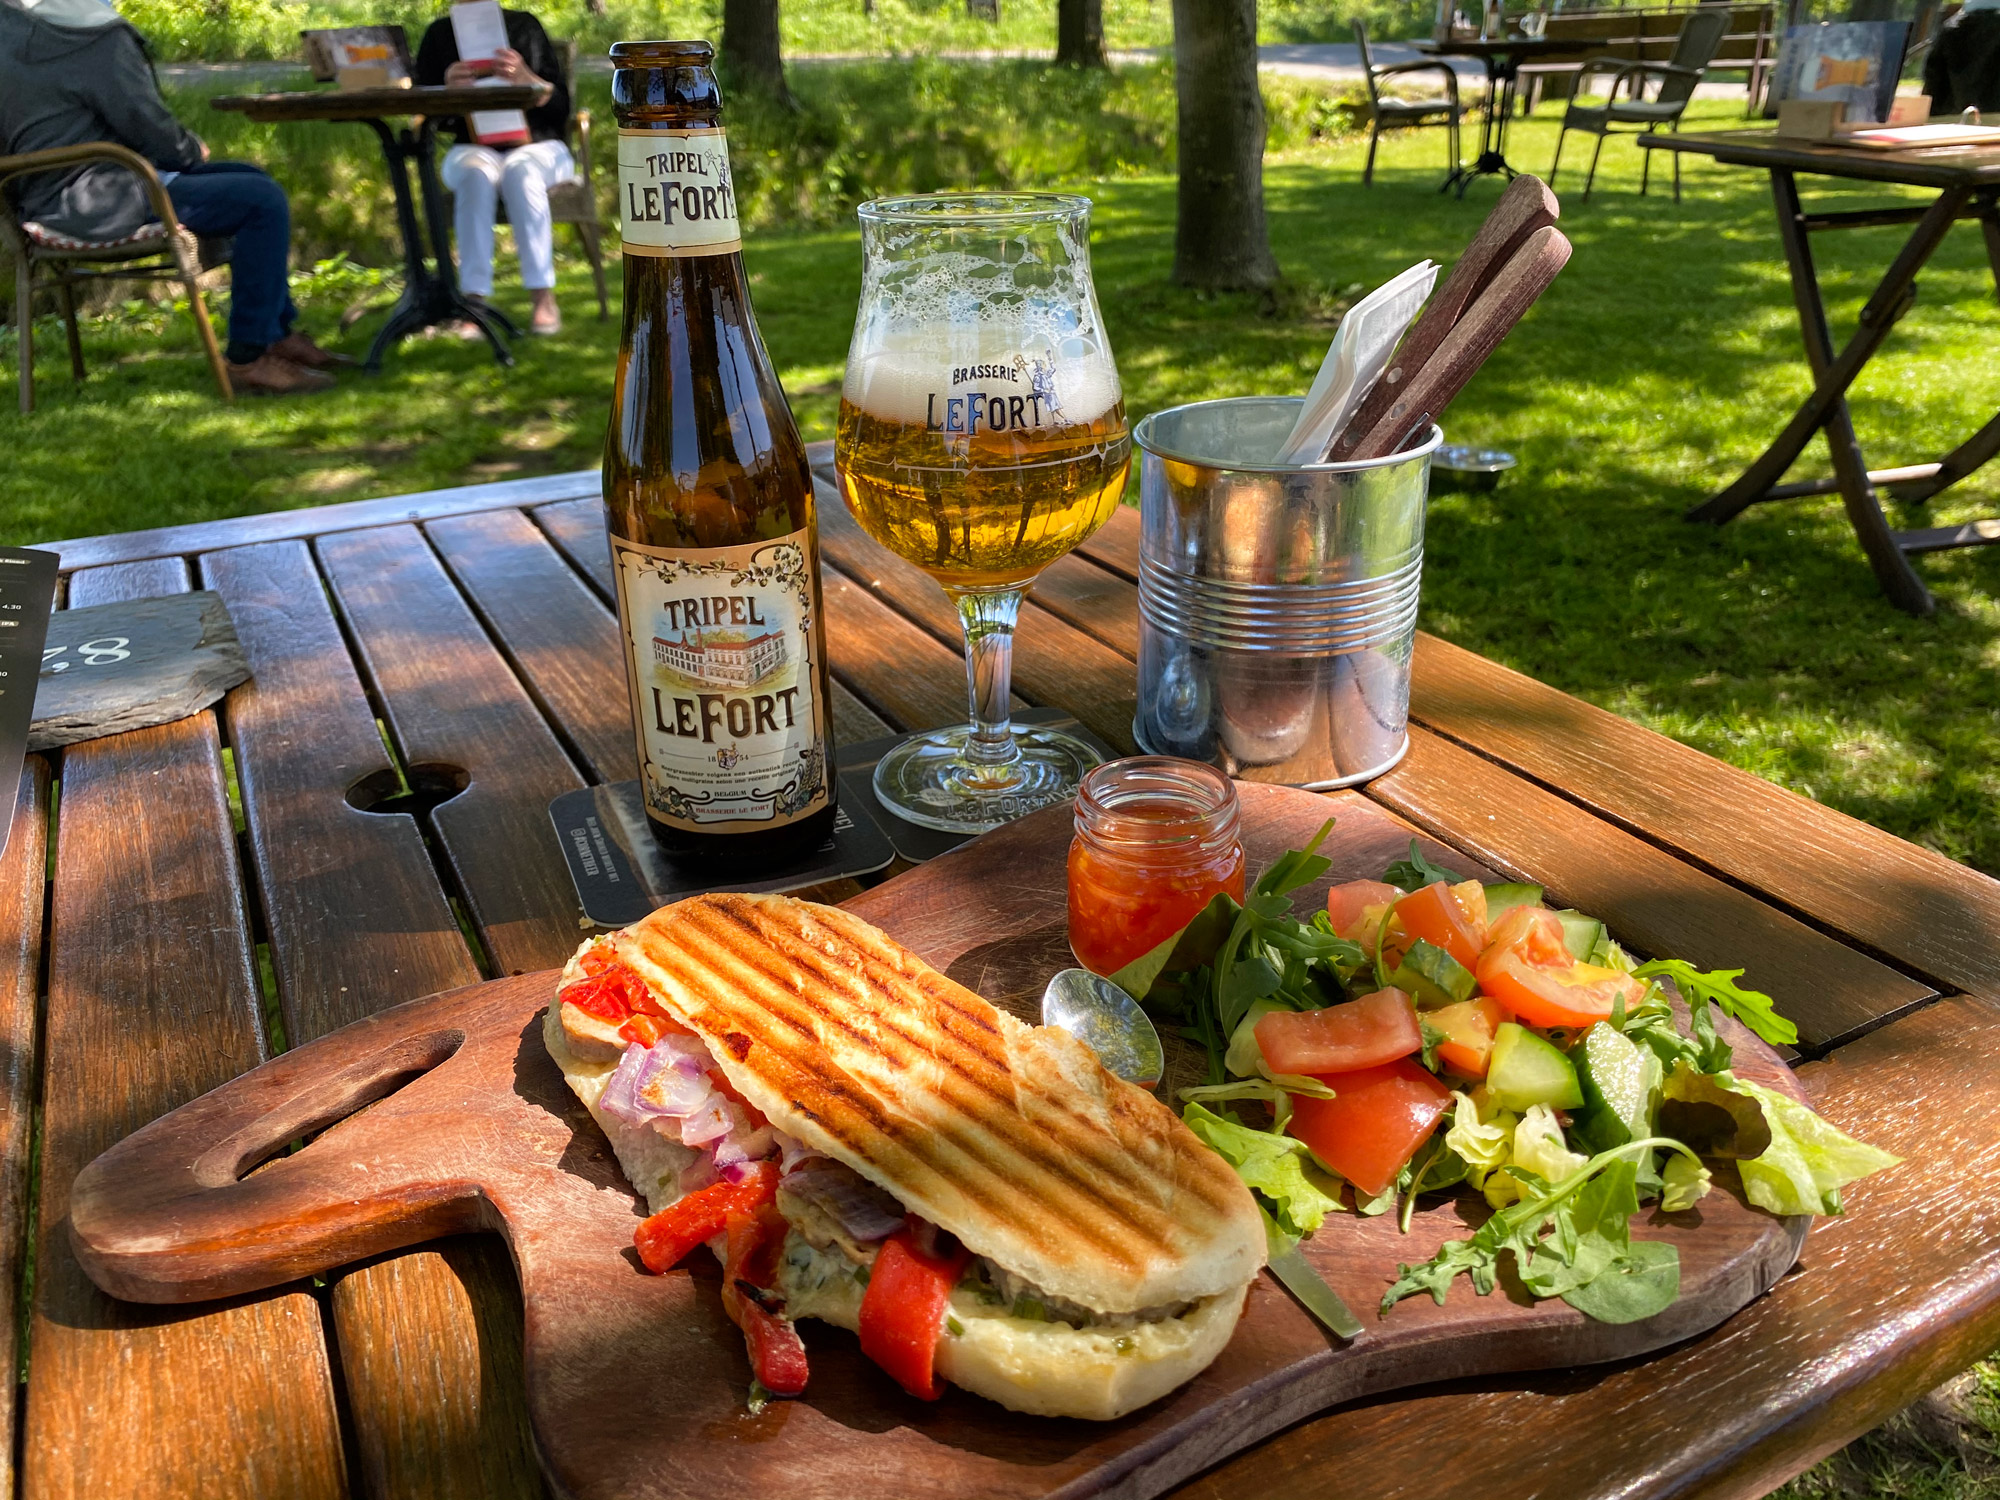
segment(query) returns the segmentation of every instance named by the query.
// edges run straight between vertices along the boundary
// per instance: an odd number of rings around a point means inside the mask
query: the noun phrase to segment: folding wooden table
[[[493,1234],[446,1239],[255,1296],[178,1308],[113,1303],[81,1275],[66,1240],[66,1196],[80,1166],[140,1125],[282,1050],[405,999],[564,962],[585,931],[546,809],[557,794],[634,774],[596,472],[586,472],[60,543],[70,606],[208,587],[225,596],[254,674],[210,712],[30,759],[0,874],[0,1363],[26,1359],[26,1384],[0,1383],[0,1492],[39,1500],[534,1497],[545,1493],[523,1414],[522,1305],[505,1249]],[[1741,1495],[1763,1493],[2000,1342],[2000,884],[1427,635],[1416,654],[1412,750],[1364,796],[1477,860],[1598,915],[1633,949],[1747,970],[1801,1027],[1800,1077],[1829,1117],[1908,1160],[1848,1192],[1849,1217],[1818,1223],[1795,1273],[1713,1333],[1631,1365],[1432,1385],[1318,1415],[1182,1486],[1180,1499]],[[957,617],[936,584],[864,537],[830,496],[821,507],[836,736],[847,742],[956,720],[965,703]],[[1135,705],[1137,516],[1129,509],[1037,581],[1017,637],[1016,689],[1128,749]],[[675,1372],[632,1368],[606,1349],[604,1397]],[[893,1474],[855,1474],[854,1494],[895,1493]],[[29,1348],[14,1345],[23,1294]]]
[[[2000,413],[1939,461],[1869,470],[1850,419],[1845,394],[1916,298],[1915,278],[1956,221],[1979,220],[1996,286],[2000,284],[2000,149],[1953,148],[1891,152],[1782,139],[1767,130],[1641,137],[1642,148],[1695,153],[1769,172],[1814,389],[1776,440],[1736,482],[1687,514],[1719,526],[1755,503],[1837,493],[1883,590],[1898,606],[1918,616],[1933,613],[1934,601],[1908,560],[1915,554],[2000,541],[2000,519],[1912,530],[1894,530],[1881,510],[1878,485],[1904,501],[1927,501],[1977,470],[2000,451]],[[1836,352],[1820,293],[1809,240],[1812,231],[1907,224],[1916,226],[1861,312],[1856,333]],[[1796,180],[1799,173],[1937,189],[1938,197],[1928,205],[1808,214],[1802,206]],[[1825,433],[1836,473],[1830,478],[1780,483],[1816,432]]]

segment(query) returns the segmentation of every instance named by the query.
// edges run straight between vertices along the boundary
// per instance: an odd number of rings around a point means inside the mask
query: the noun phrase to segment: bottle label
[[[626,636],[643,794],[652,816],[679,829],[728,834],[780,826],[823,809],[829,801],[824,702],[817,696],[816,627],[807,530],[772,540],[716,549],[667,550],[612,537],[621,619]]]
[[[725,132],[719,126],[678,130],[620,130],[618,166],[623,253],[659,257],[709,255],[740,251],[741,241]]]

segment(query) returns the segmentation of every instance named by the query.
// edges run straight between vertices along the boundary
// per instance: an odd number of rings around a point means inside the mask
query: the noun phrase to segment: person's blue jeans
[[[287,334],[298,313],[288,294],[289,206],[284,189],[259,167],[238,161],[208,162],[180,173],[166,188],[181,223],[199,237],[233,237],[228,358],[235,363],[248,363]]]

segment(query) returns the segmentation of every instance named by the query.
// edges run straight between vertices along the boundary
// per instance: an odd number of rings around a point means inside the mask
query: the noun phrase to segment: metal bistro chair
[[[1570,104],[1566,111],[1548,181],[1553,190],[1566,134],[1571,129],[1593,132],[1597,138],[1583,196],[1588,200],[1605,137],[1619,124],[1636,126],[1635,134],[1650,134],[1663,125],[1675,132],[1704,68],[1710,63],[1730,26],[1731,16],[1727,7],[1703,8],[1691,12],[1679,31],[1671,57],[1667,62],[1625,61],[1608,58],[1590,60],[1577,75],[1575,94],[1585,94],[1591,74],[1609,71],[1613,76],[1604,105]],[[1656,97],[1650,101],[1642,95],[1648,75],[1658,75],[1661,81]],[[1680,202],[1680,155],[1674,152],[1673,185],[1675,202]],[[1643,152],[1641,194],[1647,192],[1652,152]],[[1630,97],[1621,103],[1618,97],[1621,88],[1629,88]]]
[[[1449,173],[1457,173],[1461,160],[1459,125],[1464,112],[1459,96],[1457,73],[1445,62],[1436,60],[1420,60],[1380,67],[1373,65],[1365,23],[1357,20],[1354,26],[1372,111],[1370,142],[1363,177],[1364,186],[1372,185],[1372,174],[1379,138],[1385,123],[1409,127],[1441,124],[1448,129]],[[1377,86],[1379,80],[1417,72],[1441,72],[1445,80],[1445,95],[1411,100],[1383,97]]]
[[[23,415],[34,407],[32,303],[37,288],[54,287],[64,318],[73,377],[80,382],[86,374],[76,315],[75,287],[100,279],[164,280],[181,282],[187,293],[190,311],[223,400],[233,400],[233,389],[196,277],[202,268],[197,237],[180,225],[165,189],[152,166],[132,150],[105,141],[0,157],[0,240],[14,260],[19,402]],[[157,219],[128,236],[112,241],[82,241],[20,219],[7,185],[14,177],[104,160],[116,161],[139,177]]]

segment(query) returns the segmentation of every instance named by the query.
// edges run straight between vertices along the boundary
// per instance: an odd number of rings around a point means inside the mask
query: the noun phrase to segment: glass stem
[[[968,690],[972,733],[965,750],[966,758],[982,765],[999,766],[1013,761],[1020,755],[1012,734],[1010,706],[1013,638],[1024,589],[1016,588],[990,591],[949,590],[960,616],[965,637]]]

